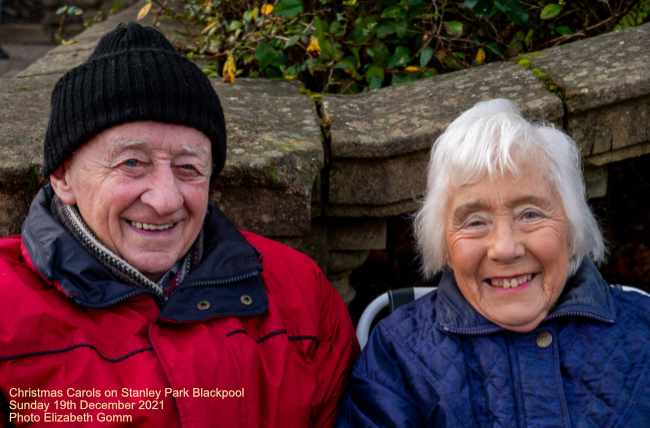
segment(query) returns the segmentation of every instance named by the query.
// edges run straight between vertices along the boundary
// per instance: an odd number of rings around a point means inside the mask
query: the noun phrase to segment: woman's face
[[[521,165],[522,173],[517,177],[509,174],[493,179],[485,179],[450,189],[446,215],[445,235],[449,265],[453,270],[459,289],[468,302],[487,319],[509,330],[521,332],[531,331],[546,317],[558,298],[567,280],[570,255],[568,232],[569,227],[560,198],[543,175],[538,165],[527,163]]]

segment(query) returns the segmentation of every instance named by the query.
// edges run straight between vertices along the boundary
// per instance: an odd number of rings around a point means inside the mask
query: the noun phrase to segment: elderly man
[[[311,260],[288,247],[247,232],[239,232],[209,200],[210,187],[225,164],[226,150],[225,123],[219,100],[208,80],[194,64],[180,56],[158,30],[128,23],[103,36],[89,60],[65,74],[53,90],[51,115],[44,146],[44,171],[50,182],[37,194],[19,236],[0,240],[0,426],[38,424],[164,427],[323,427],[332,425],[348,366],[357,354],[357,345],[344,303]]]

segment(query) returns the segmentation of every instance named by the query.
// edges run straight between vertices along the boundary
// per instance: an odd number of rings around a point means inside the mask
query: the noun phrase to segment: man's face
[[[144,274],[156,280],[185,255],[199,234],[207,211],[212,160],[210,140],[198,130],[184,126],[151,122],[133,122],[111,128],[98,135],[81,147],[63,167],[51,176],[52,187],[65,204],[77,205],[83,218],[101,242]]]

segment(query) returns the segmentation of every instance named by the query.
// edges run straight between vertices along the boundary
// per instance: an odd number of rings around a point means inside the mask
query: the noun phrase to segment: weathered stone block
[[[583,156],[587,157],[623,148],[644,142],[650,142],[650,93],[649,96],[630,99],[613,105],[603,106],[589,110],[576,112],[569,115],[567,122],[568,131],[572,136],[581,149]]]
[[[90,55],[94,46],[91,42],[83,45],[62,46],[54,49],[22,71],[16,77],[31,77],[52,74],[62,76],[66,71],[83,63]]]
[[[287,82],[241,79],[232,85],[214,83],[224,108],[228,134],[228,159],[220,180],[220,197],[226,211],[231,210],[234,218],[240,218],[245,226],[272,236],[296,236],[307,232],[310,228],[312,196],[315,181],[323,164],[323,157],[320,128],[314,105],[308,98],[300,94],[298,86]]]
[[[344,272],[351,272],[361,266],[366,260],[369,254],[369,251],[332,251],[329,255],[328,273],[329,272],[334,274]]]
[[[587,196],[589,199],[603,197],[607,194],[608,170],[607,166],[598,167],[587,164],[585,164],[583,173],[585,181]]]
[[[530,56],[532,65],[544,71],[564,90],[566,106],[569,114],[594,109],[645,96],[650,94],[650,75],[647,70],[650,59],[650,23],[639,27],[620,32],[614,32],[545,50]]]
[[[480,100],[502,97],[515,101],[529,118],[559,123],[564,113],[560,99],[547,91],[531,72],[511,63],[495,63],[415,82],[411,84],[391,87],[352,96],[324,96],[325,111],[331,117],[332,154],[334,158],[367,158],[388,157],[430,149],[434,140],[456,116]]]
[[[327,243],[330,251],[336,250],[341,251],[382,249],[386,246],[386,224],[385,220],[379,219],[341,219],[329,218],[327,221]]]
[[[425,150],[387,158],[365,159],[355,159],[347,158],[335,160],[330,171],[330,203],[340,205],[371,205],[380,206],[405,201],[413,201],[422,195],[426,185],[426,169],[430,156],[429,151]]]

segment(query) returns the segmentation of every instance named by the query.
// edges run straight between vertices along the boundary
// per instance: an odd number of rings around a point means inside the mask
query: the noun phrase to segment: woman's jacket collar
[[[571,316],[583,317],[609,323],[615,322],[615,311],[609,285],[602,277],[593,263],[590,259],[585,258],[578,270],[568,281],[555,307],[542,323],[555,318]],[[456,284],[452,271],[445,270],[439,283],[435,298],[436,327],[443,331],[458,334],[477,335],[488,334],[503,330],[503,328],[493,323],[474,310],[461,294]]]
[[[210,206],[204,225],[204,253],[202,262],[193,269],[166,302],[161,302],[161,318],[173,322],[197,321],[219,316],[255,316],[266,312],[268,303],[261,276],[262,267],[258,253],[216,207]],[[67,295],[80,305],[95,308],[112,306],[138,294],[153,293],[145,288],[137,288],[119,281],[70,234],[67,229],[52,216],[50,207],[53,190],[47,185],[37,193],[22,228],[22,240],[34,266],[46,279],[54,283]]]

